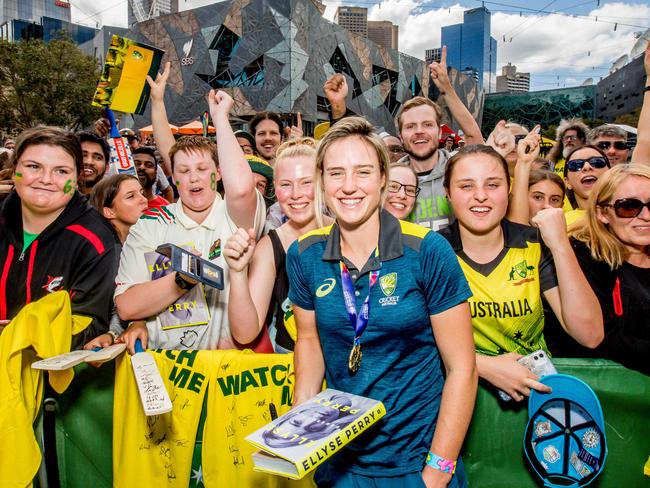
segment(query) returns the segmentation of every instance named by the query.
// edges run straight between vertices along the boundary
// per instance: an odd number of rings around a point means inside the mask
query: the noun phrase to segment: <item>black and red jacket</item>
[[[77,192],[57,219],[45,229],[29,247],[23,251],[23,229],[20,197],[14,192],[5,199],[0,210],[0,320],[10,320],[17,315],[23,306],[55,291],[66,290],[71,294],[72,313],[93,318],[91,325],[73,339],[73,347],[83,344],[92,338],[107,331],[113,302],[114,280],[118,269],[120,249],[119,241],[110,224],[89,205],[85,197]]]

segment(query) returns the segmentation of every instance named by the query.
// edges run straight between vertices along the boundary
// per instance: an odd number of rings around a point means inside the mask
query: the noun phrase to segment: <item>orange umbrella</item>
[[[139,129],[139,132],[143,135],[149,135],[153,133],[153,130],[152,125],[150,125]],[[179,128],[177,126],[170,124],[168,124],[173,134],[178,133]]]
[[[178,134],[190,134],[199,135],[203,133],[203,126],[201,121],[195,120],[178,128]],[[212,134],[216,133],[216,129],[212,126],[208,126],[208,133]]]

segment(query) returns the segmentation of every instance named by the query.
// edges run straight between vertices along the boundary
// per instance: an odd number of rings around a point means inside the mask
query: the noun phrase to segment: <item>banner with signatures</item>
[[[271,404],[279,416],[289,410],[293,394],[294,379],[293,354],[258,354],[239,351],[169,351],[158,350],[152,351],[173,405],[173,411],[158,416],[146,417],[141,406],[131,364],[126,355],[119,357],[116,366],[113,424],[121,427],[113,429],[113,487],[149,486],[172,487],[204,486],[209,487],[234,486],[295,487],[300,488],[314,486],[311,476],[298,482],[276,476],[254,472],[251,456],[254,447],[243,439],[248,435],[271,421]],[[192,459],[195,452],[195,441],[201,444],[201,463],[193,467]],[[202,408],[206,409],[202,440],[196,438]]]

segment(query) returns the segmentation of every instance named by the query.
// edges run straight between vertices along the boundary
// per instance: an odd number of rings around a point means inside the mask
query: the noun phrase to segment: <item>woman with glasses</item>
[[[420,190],[418,184],[417,174],[410,165],[403,163],[394,163],[390,165],[389,180],[387,187],[388,192],[384,208],[399,220],[407,220],[408,216],[414,208],[416,202],[416,198]]]
[[[451,248],[435,231],[396,219],[381,207],[388,182],[389,158],[385,146],[366,119],[351,116],[335,124],[320,142],[316,159],[315,190],[316,202],[323,200],[336,219],[333,225],[308,233],[292,244],[287,253],[287,269],[298,334],[294,355],[296,375],[294,406],[304,402],[320,392],[325,377],[328,387],[383,401],[390,413],[383,422],[344,448],[345,452],[332,458],[317,470],[314,480],[321,487],[411,487],[466,486],[462,463],[455,464],[471,417],[477,384],[468,302],[470,291]]]
[[[589,196],[599,177],[609,169],[610,165],[609,161],[605,153],[596,146],[586,145],[573,150],[567,155],[564,167],[564,175],[567,192],[567,198],[571,206],[570,210],[566,211],[565,217],[568,227],[584,216]]]
[[[470,302],[478,373],[483,378],[519,402],[532,390],[549,391],[533,373],[516,361],[521,357],[540,349],[545,350],[543,296],[566,331],[587,347],[596,347],[603,338],[602,319],[596,298],[580,269],[568,239],[562,209],[550,208],[540,210],[532,220],[534,227],[513,223],[505,218],[509,200],[509,181],[507,161],[490,146],[467,146],[449,161],[444,177],[444,185],[457,220],[441,233],[451,244],[473,292]],[[532,137],[525,142],[532,144]]]
[[[650,316],[650,167],[635,163],[628,165],[618,165],[602,175],[598,185],[589,199],[585,218],[571,230],[572,244],[581,267],[600,302],[604,318],[605,338],[596,350],[585,349],[564,334],[558,343],[551,346],[553,351],[569,357],[595,357],[613,359],[628,367],[650,375],[650,328],[647,321]]]
[[[278,148],[274,166],[275,176],[274,187],[279,206],[288,220],[276,229],[272,230],[256,244],[254,230],[238,229],[226,242],[223,253],[230,270],[230,286],[228,304],[229,319],[232,337],[240,344],[250,344],[258,337],[265,324],[276,324],[271,338],[277,353],[293,352],[296,336],[296,329],[291,304],[288,299],[289,284],[285,267],[286,251],[290,244],[301,235],[317,227],[314,206],[315,141],[311,138],[301,138],[286,142]]]

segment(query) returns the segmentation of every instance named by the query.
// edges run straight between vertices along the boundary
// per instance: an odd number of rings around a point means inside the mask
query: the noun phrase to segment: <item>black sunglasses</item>
[[[566,163],[567,170],[573,172],[581,171],[584,166],[584,164],[588,162],[592,168],[600,169],[608,166],[608,159],[600,156],[595,156],[585,159],[574,159]]]
[[[521,134],[523,135],[516,135],[514,136],[515,140],[515,145],[516,145],[522,140],[526,138],[528,136],[525,134]]]
[[[614,208],[615,214],[620,218],[633,218],[638,216],[646,206],[650,211],[650,200],[644,203],[640,200],[635,198],[628,199],[624,198],[616,200],[613,204],[600,204],[601,207],[610,207]]]
[[[390,193],[398,193],[403,187],[406,195],[412,197],[416,197],[420,191],[419,187],[412,185],[405,185],[395,181],[390,181],[387,188]]]
[[[401,146],[391,145],[393,146],[388,146],[388,149],[390,153],[394,153],[395,154],[404,152],[404,148]]]
[[[601,141],[596,144],[598,148],[605,151],[611,149],[609,148],[613,145],[614,149],[619,150],[629,149],[628,148],[628,146],[626,142],[622,141]]]

